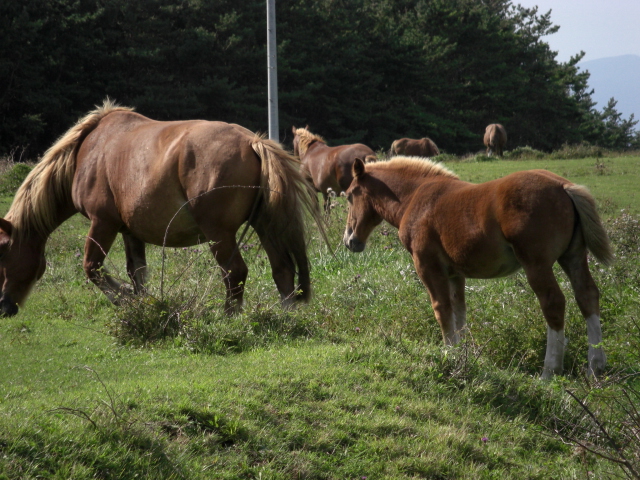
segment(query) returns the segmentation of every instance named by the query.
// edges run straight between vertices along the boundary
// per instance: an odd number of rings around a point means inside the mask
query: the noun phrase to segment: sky
[[[582,61],[588,61],[603,58],[631,54],[640,55],[640,0],[512,0],[513,5],[518,4],[528,8],[539,6],[539,13],[545,13],[552,9],[551,18],[552,23],[561,27],[557,33],[542,38],[557,52],[556,61],[565,62],[582,50],[586,53]]]

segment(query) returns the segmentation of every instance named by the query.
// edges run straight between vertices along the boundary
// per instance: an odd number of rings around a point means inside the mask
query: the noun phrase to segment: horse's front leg
[[[93,219],[85,244],[85,252],[83,266],[87,276],[107,297],[114,304],[118,304],[122,294],[127,292],[127,287],[109,274],[104,267],[104,261],[118,233],[118,227]]]
[[[122,233],[125,248],[127,273],[132,282],[134,293],[139,294],[144,292],[144,286],[146,278],[146,271],[147,267],[145,246],[144,242],[127,233]]]
[[[446,274],[444,266],[436,260],[428,258],[425,254],[420,256],[414,253],[413,258],[417,273],[430,294],[431,301],[435,316],[441,328],[443,339],[445,345],[455,345],[459,343],[460,339],[460,334],[457,328],[452,301],[452,292],[449,278]]]

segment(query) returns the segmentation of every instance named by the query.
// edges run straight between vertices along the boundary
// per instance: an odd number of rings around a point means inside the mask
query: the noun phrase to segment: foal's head
[[[348,249],[354,252],[360,252],[364,250],[368,237],[375,227],[381,223],[382,217],[378,214],[374,208],[372,200],[372,189],[375,185],[366,173],[365,164],[362,159],[356,157],[352,169],[353,179],[350,187],[346,190],[345,194],[347,198],[349,207],[346,227],[343,238],[343,242]]]
[[[12,239],[13,225],[7,220],[0,217],[0,316],[12,316],[18,313],[19,306],[23,305],[34,283],[41,278],[44,273],[46,266],[43,243],[32,238],[18,239]]]

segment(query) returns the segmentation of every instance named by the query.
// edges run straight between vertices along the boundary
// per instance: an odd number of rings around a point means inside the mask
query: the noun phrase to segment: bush
[[[16,163],[5,172],[4,174],[0,175],[0,195],[6,196],[10,196],[14,195],[18,188],[23,183],[27,176],[31,171],[33,167],[23,163]]]
[[[593,145],[582,143],[584,144],[570,145],[566,144],[560,149],[553,152],[549,155],[549,159],[572,159],[595,158],[600,158],[606,153],[603,148]]]
[[[518,147],[510,151],[505,152],[504,158],[508,160],[523,160],[540,159],[544,158],[546,154],[543,152],[532,148],[528,146]]]

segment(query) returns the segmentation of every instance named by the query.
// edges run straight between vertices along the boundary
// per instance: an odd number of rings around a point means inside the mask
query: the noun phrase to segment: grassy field
[[[546,383],[539,380],[545,348],[545,328],[540,309],[522,274],[499,280],[468,282],[467,295],[470,337],[461,347],[445,350],[425,291],[394,229],[382,224],[374,233],[365,253],[351,254],[340,243],[346,212],[344,199],[336,199],[328,223],[333,252],[315,237],[310,241],[314,300],[291,313],[280,310],[269,267],[254,235],[245,242],[242,253],[249,266],[245,313],[229,319],[220,314],[224,289],[205,246],[166,252],[164,291],[160,293],[162,256],[160,248],[148,247],[150,297],[115,308],[84,278],[81,263],[87,221],[76,216],[53,234],[47,248],[48,270],[17,317],[0,320],[0,478],[111,479],[137,478],[234,479],[584,479],[632,476],[640,467],[639,419],[637,412],[640,365],[640,225],[640,157],[615,157],[572,160],[453,162],[446,165],[466,180],[480,182],[528,168],[546,168],[590,188],[597,200],[619,260],[608,269],[592,262],[592,272],[601,290],[604,342],[609,362],[608,376],[596,384],[583,378],[587,347],[586,330],[564,275],[558,274],[567,297],[567,375]],[[124,256],[119,243],[110,254],[109,268],[124,278]],[[590,451],[603,453],[623,464],[602,458]],[[2,199],[2,211],[8,209],[10,195]],[[585,408],[600,422],[600,430]]]

